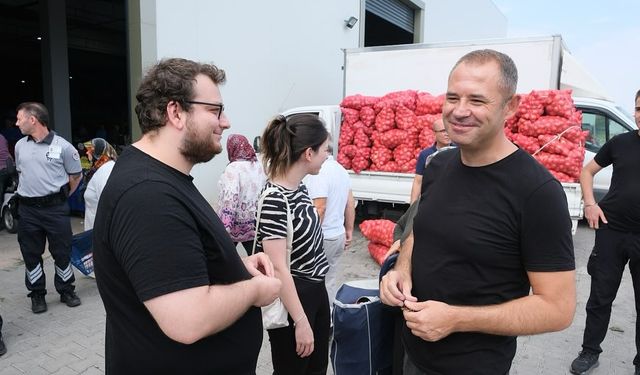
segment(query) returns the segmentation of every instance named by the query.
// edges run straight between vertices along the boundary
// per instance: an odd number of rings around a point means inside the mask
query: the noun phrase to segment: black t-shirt
[[[594,158],[597,164],[604,168],[613,164],[613,169],[610,187],[608,192],[599,204],[605,215],[610,229],[627,232],[640,232],[640,137],[636,129],[616,136],[604,144]]]
[[[500,161],[483,167],[467,167],[461,161],[459,149],[444,151],[432,160],[423,177],[422,196],[413,229],[415,239],[412,258],[413,295],[420,301],[435,300],[454,305],[477,306],[498,304],[529,295],[530,285],[526,271],[547,272],[572,270],[575,266],[571,233],[571,225],[566,198],[559,182],[526,152],[518,150]],[[405,325],[403,337],[409,356],[415,364],[428,374],[504,374],[509,370],[516,348],[516,338],[478,333],[455,333],[437,342],[427,342],[413,335]]]
[[[129,147],[121,156],[115,166],[100,199],[94,229],[94,257],[97,285],[106,310],[106,329],[105,358],[107,374],[254,374],[262,339],[262,327],[260,309],[251,307],[246,314],[225,330],[190,345],[185,345],[172,340],[163,333],[142,302],[173,292],[206,285],[235,283],[251,277],[237,253],[234,245],[218,217],[193,184],[192,178],[160,162],[134,147]]]

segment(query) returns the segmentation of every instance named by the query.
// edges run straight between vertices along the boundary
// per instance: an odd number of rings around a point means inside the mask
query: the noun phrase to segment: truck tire
[[[5,229],[10,233],[16,233],[18,228],[18,219],[13,216],[10,209],[6,206],[5,206],[2,211],[2,223]]]

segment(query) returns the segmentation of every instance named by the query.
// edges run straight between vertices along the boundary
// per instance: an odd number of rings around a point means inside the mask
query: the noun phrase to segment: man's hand
[[[274,277],[275,275],[274,267],[270,259],[267,255],[262,252],[253,255],[242,258],[243,262],[249,273],[253,276],[258,276],[262,275],[270,277]]]
[[[437,301],[415,302],[406,300],[403,313],[407,326],[413,334],[427,341],[434,342],[443,339],[455,331],[455,308],[445,303]]]
[[[350,246],[352,241],[353,233],[352,231],[346,231],[345,234],[345,249],[349,247]]]
[[[401,245],[400,240],[396,240],[391,246],[383,258],[384,259],[395,253],[400,251]]]
[[[256,298],[252,306],[261,307],[266,306],[270,304],[279,296],[282,283],[278,278],[261,275],[252,278],[251,281],[257,288]]]
[[[587,220],[591,229],[599,229],[599,223],[600,219],[606,224],[608,223],[603,211],[598,204],[593,204],[585,207],[584,211],[584,215]]]
[[[382,302],[390,306],[399,306],[401,307],[405,305],[407,301],[417,301],[416,297],[412,296],[411,293],[412,283],[410,275],[394,269],[388,272],[382,279],[380,285],[380,296]]]

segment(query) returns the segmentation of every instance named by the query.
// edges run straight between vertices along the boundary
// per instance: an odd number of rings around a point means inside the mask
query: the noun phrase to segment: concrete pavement
[[[53,287],[53,263],[47,251],[44,270],[47,274],[49,293],[46,297],[49,309],[46,313],[35,315],[30,311],[30,299],[26,297],[24,282],[24,269],[15,235],[0,230],[0,312],[4,319],[3,335],[9,352],[0,358],[0,375],[25,374],[35,375],[92,374],[104,374],[104,334],[105,314],[94,280],[83,276],[76,271],[77,291],[83,303],[80,307],[70,308],[59,302],[59,297]],[[569,365],[580,349],[585,318],[584,307],[589,293],[590,279],[586,271],[586,263],[593,244],[593,232],[581,224],[574,239],[577,267],[578,305],[574,321],[570,328],[563,332],[518,338],[518,350],[510,374],[568,374]],[[626,272],[614,306],[609,331],[603,345],[604,352],[600,358],[600,366],[590,374],[633,374],[634,341],[636,312],[630,275]],[[353,247],[343,257],[343,267],[339,274],[342,281],[377,277],[379,268],[367,253],[367,244],[358,231],[355,235]],[[268,340],[266,333],[259,359],[257,375],[266,375],[272,372]],[[74,232],[82,231],[81,219],[73,218]]]

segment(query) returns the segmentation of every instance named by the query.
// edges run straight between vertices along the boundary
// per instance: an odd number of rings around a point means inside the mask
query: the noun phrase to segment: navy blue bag
[[[92,230],[88,230],[74,235],[72,239],[72,247],[70,259],[72,265],[85,275],[88,276],[93,272],[92,234]]]
[[[393,346],[393,332],[394,322],[390,310],[381,303],[379,296],[379,281],[374,279],[349,282],[343,284],[338,291],[334,302],[332,315],[333,323],[333,339],[331,345],[331,358],[334,375],[372,375],[376,374],[385,375],[392,373]]]

